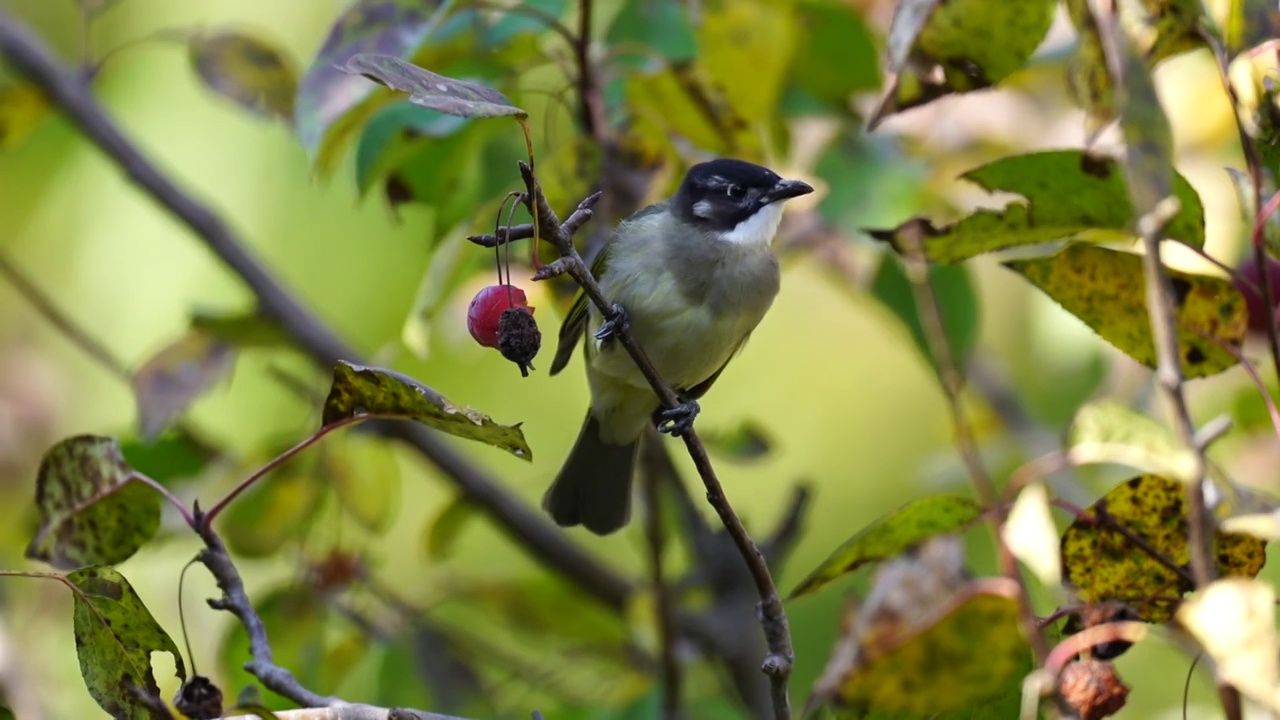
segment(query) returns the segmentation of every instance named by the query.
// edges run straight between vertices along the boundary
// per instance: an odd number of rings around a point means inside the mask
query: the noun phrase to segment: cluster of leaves
[[[585,41],[563,25],[569,0],[530,0],[507,7],[488,3],[358,0],[340,16],[306,71],[265,38],[240,30],[181,32],[194,70],[211,91],[258,115],[289,124],[322,179],[336,173],[350,150],[359,193],[428,209],[436,244],[403,340],[421,354],[438,311],[486,257],[460,251],[467,233],[492,217],[508,188],[512,158],[539,154],[541,182],[554,200],[582,197],[610,162],[608,178],[683,164],[686,150],[756,159],[788,155],[792,119],[817,115],[837,120],[844,140],[858,135],[849,97],[881,87],[874,41],[857,12],[835,0],[709,2],[696,19],[676,0],[624,0],[603,26],[591,71],[550,72],[545,65]],[[1005,711],[1018,706],[1031,656],[1022,589],[1008,577],[973,577],[954,534],[997,517],[1002,541],[1056,596],[1071,595],[1069,632],[1094,623],[1087,607],[1118,602],[1146,623],[1176,623],[1217,662],[1219,675],[1271,708],[1280,682],[1259,659],[1278,650],[1269,588],[1253,581],[1274,531],[1275,504],[1256,497],[1238,504],[1214,543],[1221,580],[1184,603],[1191,589],[1183,449],[1147,419],[1109,404],[1081,408],[1064,455],[1070,463],[1121,462],[1141,471],[1057,529],[1046,484],[1023,478],[1009,514],[954,496],[924,497],[860,530],[795,589],[799,598],[860,567],[878,565],[869,593],[850,607],[826,670],[810,701],[890,717]],[[1236,79],[1238,111],[1261,165],[1242,175],[1242,205],[1251,226],[1262,210],[1250,186],[1271,187],[1280,166],[1280,117],[1271,80],[1251,50],[1267,40],[1279,13],[1265,3],[1236,0],[1216,26],[1196,2],[1121,0],[1113,18],[1085,0],[1064,0],[1079,38],[1065,81],[1087,113],[1091,135],[1118,120],[1129,152],[1119,160],[1078,148],[1004,157],[964,173],[964,181],[1021,199],[944,224],[921,217],[872,233],[909,262],[928,262],[927,281],[946,301],[945,334],[962,363],[976,339],[977,304],[962,262],[991,253],[1120,351],[1148,366],[1157,364],[1140,257],[1130,246],[1139,226],[1169,196],[1179,205],[1160,229],[1163,237],[1203,253],[1205,213],[1196,191],[1173,168],[1169,128],[1151,84],[1152,67],[1170,57],[1207,45],[1227,62],[1223,76]],[[149,653],[172,653],[180,680],[188,679],[176,646],[113,567],[153,540],[162,525],[158,489],[198,473],[211,453],[179,419],[189,405],[228,374],[239,351],[288,348],[279,329],[254,313],[194,317],[190,331],[133,374],[140,418],[136,442],[81,435],[49,451],[36,484],[41,526],[27,554],[70,572],[62,578],[76,592],[75,629],[85,682],[100,705],[118,717],[144,717],[156,690]],[[230,548],[246,558],[274,555],[320,515],[326,488],[334,488],[343,512],[372,533],[386,529],[395,508],[395,468],[381,443],[354,434],[303,456],[299,452],[336,428],[371,417],[410,419],[532,459],[520,428],[493,421],[394,371],[338,364],[319,431],[252,472],[206,515],[177,506],[194,528],[228,509]],[[996,86],[1025,66],[1049,29],[1057,0],[901,0],[888,37],[888,82],[869,124],[945,96]],[[281,588],[258,599],[257,610],[277,632],[276,655],[307,684],[329,692],[370,652],[370,634],[351,605],[341,605],[351,625],[330,633],[334,593],[368,580],[362,559],[339,551],[311,564],[308,585]],[[1211,275],[1171,271],[1180,362],[1189,379],[1218,374],[1238,365],[1249,319],[1244,298],[1231,281]],[[434,698],[404,692],[396,681],[424,644],[451,645],[457,639],[411,613],[412,639],[391,643],[378,667],[386,702],[420,705],[481,682],[474,674],[435,672]],[[870,290],[908,324],[920,349],[931,352],[906,272],[897,258],[886,254]],[[0,148],[20,141],[49,109],[41,94],[18,84],[0,90]],[[481,587],[463,592],[481,608],[538,632],[554,622],[528,604],[512,607],[512,594]],[[444,558],[471,509],[461,498],[442,509],[426,533],[430,558]],[[768,452],[767,434],[747,423],[718,444],[740,459]],[[233,682],[244,685],[245,640],[232,633],[220,654]],[[841,228],[850,222],[840,207],[850,184],[834,182],[822,218]],[[504,125],[478,119],[511,115],[524,127],[524,144]],[[846,180],[853,154],[816,170]],[[560,103],[537,115],[522,110],[544,95]],[[646,182],[635,201],[666,190]],[[1217,624],[1230,617],[1245,618],[1224,633]],[[403,612],[403,604],[384,593],[377,599]],[[988,662],[972,663],[978,645]]]

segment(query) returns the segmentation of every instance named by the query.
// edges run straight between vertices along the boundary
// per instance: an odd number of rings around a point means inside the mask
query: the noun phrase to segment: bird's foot
[[[626,332],[629,328],[629,316],[624,307],[616,303],[611,305],[610,309],[601,326],[593,336],[603,343],[615,337],[620,332]]]
[[[658,419],[657,428],[659,432],[678,437],[688,434],[693,428],[694,420],[700,411],[700,405],[696,400],[688,399],[673,408],[661,410],[657,413]]]

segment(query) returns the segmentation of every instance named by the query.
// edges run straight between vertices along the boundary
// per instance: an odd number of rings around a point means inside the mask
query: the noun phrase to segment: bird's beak
[[[814,188],[801,180],[783,179],[774,185],[774,187],[765,193],[765,199],[767,203],[772,203],[777,201],[789,199],[808,194],[813,192]]]

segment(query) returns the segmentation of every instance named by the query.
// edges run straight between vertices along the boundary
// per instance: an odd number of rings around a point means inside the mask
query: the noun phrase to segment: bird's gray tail
[[[589,410],[587,417],[571,451],[555,480],[544,496],[542,506],[559,526],[566,527],[581,525],[596,535],[607,535],[625,526],[629,520],[631,479],[638,441],[623,445],[608,444],[600,439],[600,425]]]

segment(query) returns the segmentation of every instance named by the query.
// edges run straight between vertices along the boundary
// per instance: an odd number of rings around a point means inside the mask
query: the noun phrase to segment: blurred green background
[[[781,297],[746,349],[703,404],[700,429],[726,431],[749,419],[767,427],[774,451],[754,463],[718,462],[731,500],[756,535],[772,528],[798,480],[812,484],[815,494],[800,541],[778,580],[786,592],[843,540],[874,518],[925,492],[968,492],[935,376],[902,323],[867,288],[883,253],[857,229],[890,226],[914,214],[990,202],[977,189],[953,182],[960,171],[1018,149],[1081,146],[1084,123],[1064,98],[1061,48],[1071,40],[1060,18],[1040,59],[998,91],[948,99],[889,121],[871,138],[820,119],[795,122],[791,155],[773,164],[819,180],[824,213],[849,240],[847,273],[833,273],[829,256],[789,251]],[[430,328],[430,355],[420,361],[398,344],[436,240],[430,215],[409,205],[394,214],[378,194],[359,200],[349,151],[332,178],[320,180],[288,127],[253,117],[203,88],[179,46],[156,43],[115,58],[95,84],[98,95],[138,145],[186,188],[216,208],[293,291],[360,350],[503,422],[521,422],[536,459],[530,465],[478,444],[456,444],[514,494],[535,505],[577,432],[587,397],[579,363],[554,379],[541,370],[525,380],[495,352],[478,347],[464,329],[466,302],[492,275],[477,271],[449,301]],[[252,296],[192,234],[139,192],[65,121],[52,117],[20,145],[0,152],[0,250],[123,361],[136,367],[184,332],[193,309],[230,311],[251,309]],[[555,598],[559,581],[481,518],[466,523],[447,558],[430,558],[424,537],[455,491],[413,452],[389,444],[400,474],[393,522],[385,534],[369,533],[341,513],[330,496],[297,543],[275,557],[241,562],[253,598],[300,583],[302,562],[340,548],[366,556],[374,576],[445,625],[453,623],[560,678],[545,681],[511,669],[493,699],[492,716],[519,717],[539,708],[550,718],[565,695],[602,705],[623,703],[649,688],[620,682],[576,657],[552,626],[542,636],[508,627],[509,618],[476,618],[451,589],[477,583]],[[1095,394],[1144,397],[1149,376],[992,260],[968,263],[978,299],[976,357],[996,385],[1012,390],[1036,424],[1011,437],[976,393],[973,399],[986,454],[998,481],[1033,453],[1051,449],[1077,405]],[[34,523],[33,480],[42,451],[61,437],[81,433],[129,436],[137,419],[131,389],[69,344],[8,283],[0,283],[0,567],[41,569],[22,557]],[[1231,263],[1242,247],[1238,211],[1223,165],[1240,165],[1230,114],[1206,52],[1168,61],[1156,74],[1178,141],[1181,169],[1205,199],[1210,253]],[[232,377],[194,405],[188,422],[210,440],[248,462],[269,447],[301,439],[319,423],[318,404],[302,402],[270,374],[277,367],[324,386],[302,357],[280,349],[243,352]],[[123,0],[95,22],[91,44],[100,51],[167,27],[237,27],[262,32],[304,65],[314,55],[344,2]],[[97,716],[79,677],[70,625],[71,597],[56,583],[12,578],[0,582],[0,652],[12,651],[50,719]],[[1177,717],[1188,657],[1155,641],[1132,651],[1117,663],[1135,689],[1121,718]],[[865,574],[788,605],[798,658],[792,696],[802,703],[835,638],[843,592],[867,585]],[[120,567],[163,626],[178,635],[178,572],[199,547],[194,538],[176,531]],[[197,666],[218,680],[220,643],[240,628],[202,603],[216,591],[199,568],[186,581],[187,626]],[[80,19],[71,0],[0,0],[69,60],[81,52]],[[1223,459],[1247,482],[1272,482],[1276,440],[1245,425],[1218,448]],[[572,532],[594,555],[630,576],[644,576],[645,545],[639,523],[605,540]],[[354,700],[389,702],[377,652],[359,656],[343,683],[319,689]],[[1239,371],[1193,385],[1196,413],[1204,418],[1251,401]],[[1095,472],[1059,477],[1056,490],[1083,505],[1101,495],[1119,474]],[[548,340],[558,318],[544,287],[523,282]],[[212,503],[235,477],[226,470],[178,491]],[[1199,674],[1191,688],[1192,717],[1215,717],[1212,685]],[[881,39],[890,2],[852,2]],[[990,571],[988,535],[973,535],[974,566]],[[694,674],[689,693],[714,693],[714,676]],[[167,657],[156,656],[165,696],[174,690]],[[622,637],[628,630],[601,613],[602,636]],[[538,137],[548,156],[556,151],[554,137]],[[687,481],[697,479],[673,442]],[[536,103],[531,127],[543,133]],[[566,208],[578,198],[552,198]]]

